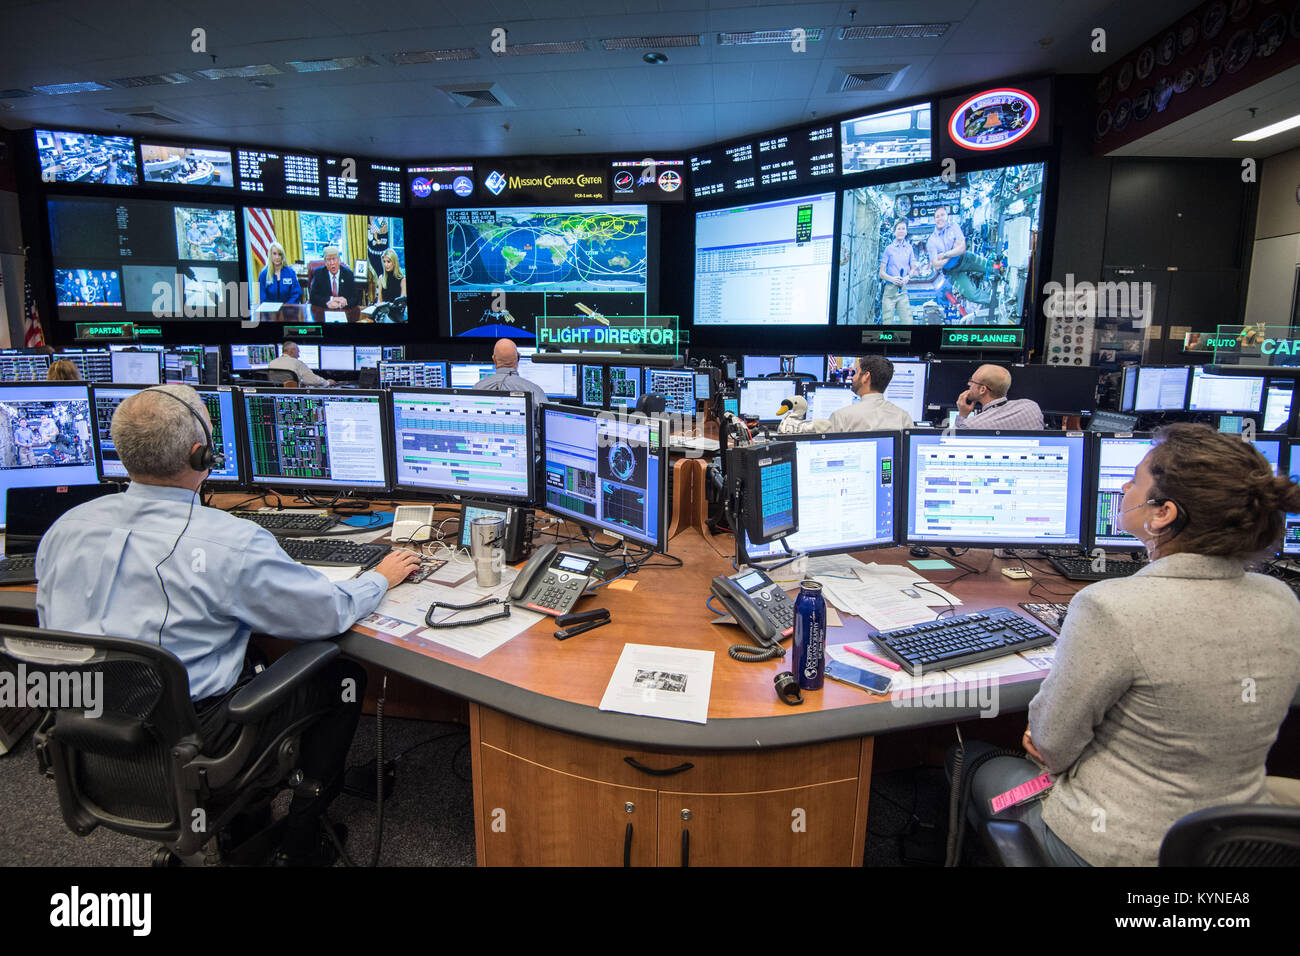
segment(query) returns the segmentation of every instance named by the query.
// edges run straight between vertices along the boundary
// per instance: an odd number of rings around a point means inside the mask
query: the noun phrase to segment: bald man
[[[333,380],[324,378],[315,374],[309,366],[299,358],[300,352],[298,345],[294,342],[288,341],[283,344],[280,355],[268,364],[269,369],[291,372],[303,387],[332,387],[337,383]]]
[[[1028,399],[1011,400],[1007,397],[1011,386],[1011,375],[1006,369],[995,365],[983,365],[978,368],[967,384],[968,388],[957,397],[958,417],[956,424],[957,428],[1020,430],[1044,430],[1044,417],[1037,403]],[[973,410],[976,403],[982,406],[978,411]]]
[[[532,394],[534,410],[549,400],[545,391],[537,384],[520,376],[518,372],[519,354],[517,347],[513,341],[503,337],[496,343],[493,352],[494,373],[480,380],[474,387],[479,390],[510,391],[526,391]]]

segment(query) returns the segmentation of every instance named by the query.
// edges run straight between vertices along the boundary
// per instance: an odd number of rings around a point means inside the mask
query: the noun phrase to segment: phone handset
[[[537,548],[519,572],[511,588],[509,597],[512,602],[517,602],[532,591],[534,586],[545,574],[550,567],[555,554],[558,549],[554,543],[549,543]]]
[[[784,657],[785,652],[780,643],[780,632],[747,592],[730,577],[719,575],[712,580],[711,591],[722,603],[726,610],[742,628],[760,646],[734,645],[727,651],[733,659],[749,662],[759,662]]]

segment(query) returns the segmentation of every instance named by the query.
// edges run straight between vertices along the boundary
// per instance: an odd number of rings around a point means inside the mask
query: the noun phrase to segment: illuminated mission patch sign
[[[1028,93],[1014,88],[999,88],[975,94],[960,104],[953,112],[948,122],[948,131],[954,142],[970,150],[992,150],[1006,147],[1025,137],[1038,122],[1041,112],[1038,101]]]

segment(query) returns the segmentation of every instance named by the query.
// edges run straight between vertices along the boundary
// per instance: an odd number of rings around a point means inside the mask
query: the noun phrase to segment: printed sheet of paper
[[[714,652],[626,643],[599,706],[602,710],[706,724],[714,662]]]

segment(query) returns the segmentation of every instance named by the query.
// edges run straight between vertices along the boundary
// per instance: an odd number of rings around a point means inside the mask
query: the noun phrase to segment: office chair
[[[309,795],[320,793],[321,782],[305,779],[296,767],[301,733],[329,711],[325,709],[303,715],[259,748],[260,722],[294,695],[300,686],[340,652],[336,644],[319,642],[301,643],[246,684],[227,704],[227,718],[241,728],[230,751],[214,758],[201,753],[204,745],[184,666],[172,652],[140,640],[76,634],[0,623],[0,664],[7,668],[18,662],[29,675],[42,671],[49,687],[68,687],[69,675],[97,696],[96,702],[81,696],[82,705],[98,704],[103,713],[90,718],[84,709],[50,709],[36,732],[35,743],[41,770],[54,780],[64,820],[73,832],[84,837],[99,826],[131,836],[160,841],[152,865],[162,867],[222,862],[236,865],[265,863],[278,840],[278,826],[270,826],[236,846],[229,824],[241,813],[263,810],[284,786]],[[202,848],[217,836],[206,858]]]
[[[666,397],[652,393],[644,393],[638,400],[634,411],[650,415],[662,414],[666,408]]]
[[[267,379],[270,384],[277,385],[284,387],[294,387],[299,384],[299,380],[291,371],[282,369],[267,369]]]

